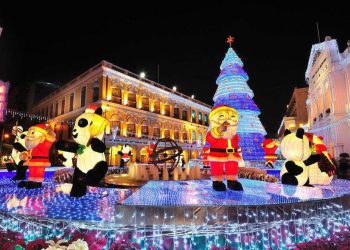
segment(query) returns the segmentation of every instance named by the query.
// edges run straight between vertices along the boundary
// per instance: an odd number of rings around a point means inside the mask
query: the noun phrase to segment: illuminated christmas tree
[[[232,48],[231,45],[234,39],[230,36],[227,41],[230,45],[225,57],[221,64],[220,69],[221,71],[219,76],[216,81],[218,88],[213,98],[214,102],[214,107],[221,105],[226,105],[234,108],[238,111],[239,117],[238,134],[240,138],[240,147],[241,145],[244,160],[253,161],[264,161],[264,156],[265,154],[261,145],[264,139],[266,132],[258,116],[261,113],[259,109],[252,99],[254,94],[248,85],[247,82],[249,78],[247,74],[243,69],[243,63]]]

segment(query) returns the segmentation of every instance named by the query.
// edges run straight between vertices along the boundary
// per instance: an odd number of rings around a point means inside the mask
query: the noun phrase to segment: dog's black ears
[[[289,135],[287,134],[291,134],[291,131],[287,129],[284,131],[284,136]]]
[[[95,110],[95,114],[102,116],[102,114],[103,112],[101,107],[99,107]]]

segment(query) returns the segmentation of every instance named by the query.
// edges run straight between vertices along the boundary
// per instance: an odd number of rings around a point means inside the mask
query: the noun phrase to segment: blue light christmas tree
[[[240,147],[241,145],[244,160],[253,161],[264,161],[264,152],[261,146],[266,132],[258,116],[261,113],[259,109],[252,99],[254,94],[248,85],[247,82],[249,78],[247,74],[243,69],[243,63],[231,46],[233,39],[230,35],[227,42],[230,43],[230,47],[227,52],[225,57],[221,64],[220,68],[221,72],[216,81],[218,88],[213,98],[214,102],[214,107],[221,105],[226,105],[235,108],[238,112],[239,116],[238,134],[240,138]]]

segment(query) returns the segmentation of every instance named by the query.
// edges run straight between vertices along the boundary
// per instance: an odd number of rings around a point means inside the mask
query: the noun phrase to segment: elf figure
[[[213,189],[217,191],[226,191],[226,186],[223,182],[224,174],[224,169],[226,176],[228,188],[238,191],[244,191],[241,183],[237,181],[238,167],[239,162],[242,161],[241,149],[238,144],[239,138],[237,134],[236,135],[238,124],[238,114],[236,110],[228,106],[221,105],[221,106],[214,107],[209,115],[210,129],[206,136],[206,141],[210,147],[210,151],[208,156],[208,160],[210,164],[212,178],[213,180]]]
[[[278,150],[279,142],[275,141],[272,139],[265,139],[261,145],[265,152],[265,165],[270,168],[274,168],[274,164],[277,158],[276,152],[277,148]]]
[[[57,137],[51,127],[47,124],[39,124],[29,128],[28,132],[25,139],[25,144],[28,152],[24,152],[20,154],[21,159],[25,161],[23,165],[28,166],[29,170],[29,174],[28,181],[22,181],[17,185],[20,187],[25,187],[28,189],[38,188],[42,187],[42,182],[44,179],[45,168],[51,165],[49,158],[49,151],[51,146]]]

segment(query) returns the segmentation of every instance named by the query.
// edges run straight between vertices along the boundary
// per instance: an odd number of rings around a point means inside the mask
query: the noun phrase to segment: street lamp
[[[10,136],[7,132],[6,134],[3,128],[2,133],[1,139],[0,150],[0,156],[2,156],[3,141],[4,139],[8,139]]]
[[[177,87],[175,86],[172,87],[173,91],[177,91]]]
[[[191,97],[193,100],[195,96],[192,94]]]
[[[140,75],[141,78],[145,78],[146,75],[145,72],[141,72]]]

